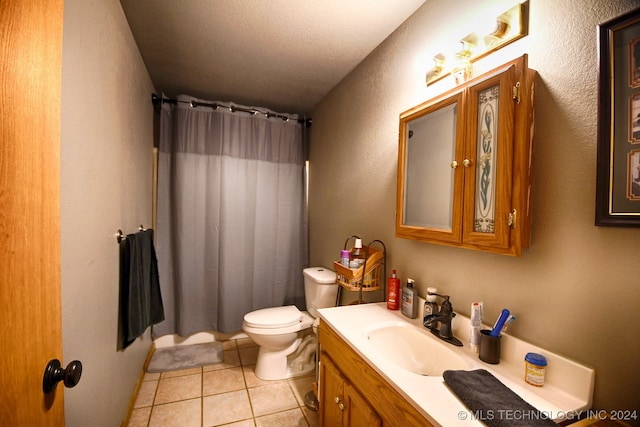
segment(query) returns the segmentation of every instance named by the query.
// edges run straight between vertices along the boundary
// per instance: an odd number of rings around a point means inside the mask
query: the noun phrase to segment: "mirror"
[[[455,155],[454,151],[455,147],[457,110],[457,102],[413,120],[407,123],[406,148],[405,187],[404,214],[403,223],[408,225],[451,230],[452,224],[453,181],[454,175],[450,164]],[[428,197],[425,190],[429,190]]]
[[[454,196],[457,182],[456,173],[457,166],[454,162],[457,149],[463,145],[456,142],[462,137],[461,118],[458,113],[461,103],[461,93],[442,100],[421,105],[401,115],[400,124],[399,169],[398,173],[397,234],[402,237],[416,238],[425,237],[433,233],[455,240],[459,238],[459,228],[456,224],[455,218],[460,214],[457,201]]]

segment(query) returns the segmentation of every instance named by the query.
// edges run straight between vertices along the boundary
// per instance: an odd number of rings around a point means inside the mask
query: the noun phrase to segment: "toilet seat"
[[[289,306],[275,307],[261,309],[247,313],[244,317],[244,321],[245,325],[254,328],[277,329],[292,326],[300,322],[302,314],[298,308],[294,305]]]
[[[246,332],[262,335],[279,335],[289,333],[297,332],[305,329],[311,327],[314,319],[310,315],[305,312],[301,312],[294,304],[289,306],[275,307],[261,309],[245,314],[242,328]]]

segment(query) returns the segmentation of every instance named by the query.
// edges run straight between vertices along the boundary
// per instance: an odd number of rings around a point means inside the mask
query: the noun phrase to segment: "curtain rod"
[[[291,117],[281,114],[261,111],[257,109],[251,109],[234,106],[230,106],[217,103],[206,103],[193,100],[191,101],[183,101],[175,99],[162,97],[154,93],[151,96],[153,106],[158,107],[163,103],[174,104],[180,103],[189,104],[192,108],[201,107],[209,107],[215,110],[220,107],[229,109],[232,113],[238,111],[248,113],[252,115],[260,113],[264,115],[268,118],[277,118],[287,121],[291,120]],[[303,124],[307,127],[311,127],[312,123],[312,118],[304,118],[302,119],[297,119],[298,123]]]

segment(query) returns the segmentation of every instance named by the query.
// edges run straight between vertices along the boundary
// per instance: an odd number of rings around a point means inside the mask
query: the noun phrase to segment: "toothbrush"
[[[502,333],[506,332],[509,326],[516,318],[513,314],[512,315],[511,313],[505,322],[501,332]]]
[[[489,335],[493,337],[497,337],[499,336],[504,325],[506,321],[510,314],[509,310],[507,309],[503,309],[501,314],[495,324],[492,330]]]

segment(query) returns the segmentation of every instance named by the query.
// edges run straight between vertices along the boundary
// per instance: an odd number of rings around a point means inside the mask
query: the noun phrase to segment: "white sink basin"
[[[399,321],[397,322],[386,322],[372,325],[365,333],[368,343],[374,348],[377,353],[400,368],[418,375],[429,376],[441,376],[444,370],[470,369],[470,363],[447,346],[451,345],[432,335],[428,329],[421,330],[406,322]]]

